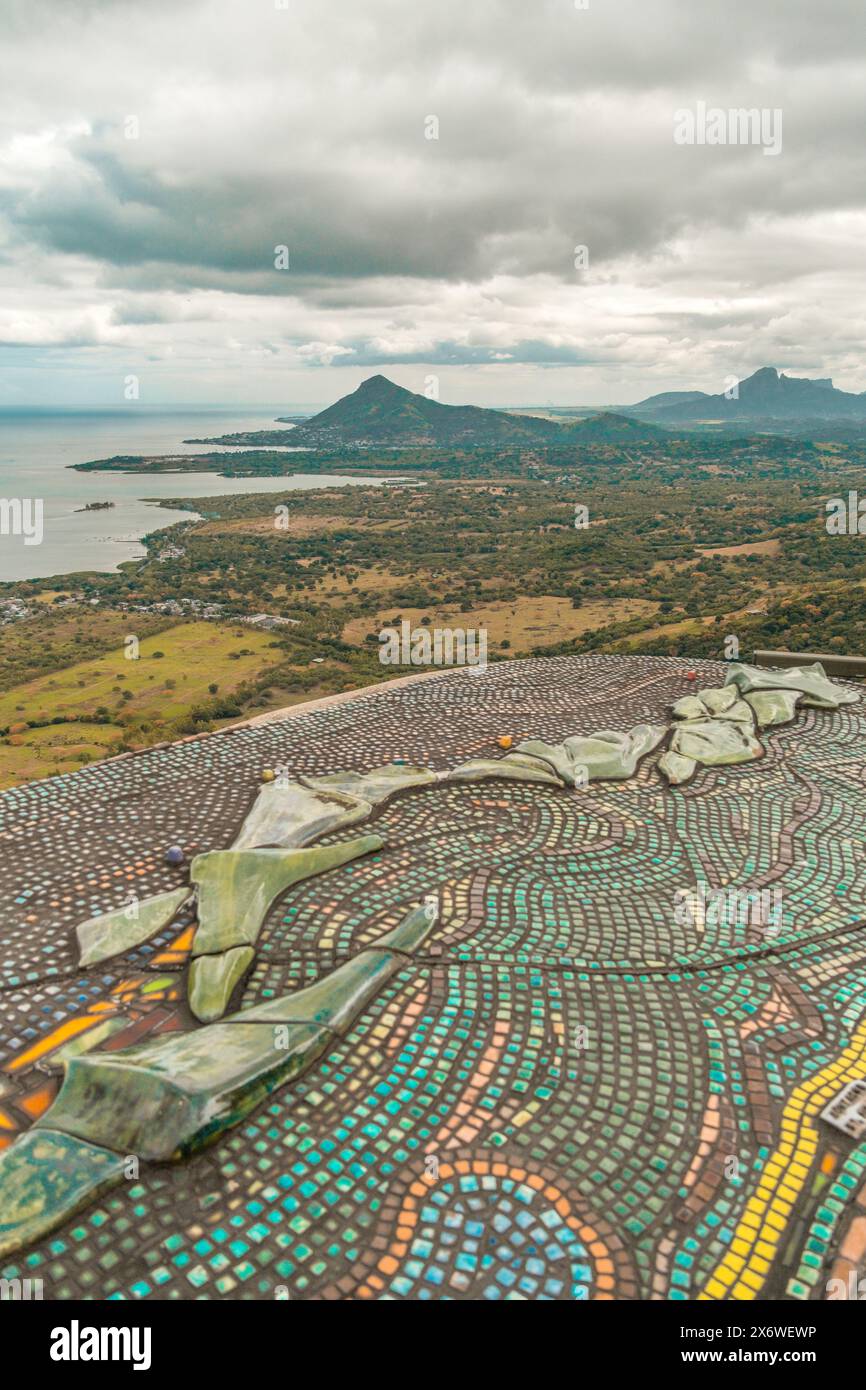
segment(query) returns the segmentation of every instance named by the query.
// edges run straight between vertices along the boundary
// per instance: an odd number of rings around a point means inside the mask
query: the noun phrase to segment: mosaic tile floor
[[[320,978],[390,930],[427,894],[439,895],[441,918],[422,951],[401,968],[324,1058],[202,1153],[181,1164],[142,1164],[140,1171],[4,1267],[3,1277],[42,1277],[45,1298],[411,1298],[558,1299],[825,1298],[827,1279],[863,1276],[866,1245],[866,1142],[832,1127],[820,1114],[845,1084],[866,1076],[865,792],[866,702],[835,711],[802,708],[793,723],[764,732],[765,757],[743,767],[700,769],[685,787],[668,788],[651,753],[630,780],[570,789],[500,781],[413,788],[384,803],[367,826],[385,837],[385,849],[291,888],[270,911],[236,1008],[259,1004]],[[193,918],[181,918],[149,944],[87,972],[79,968],[73,928],[87,918],[184,882],[163,860],[167,845],[182,844],[188,856],[229,845],[251,806],[264,767],[286,766],[292,775],[367,769],[395,758],[443,769],[469,758],[498,756],[497,735],[551,739],[668,720],[672,703],[695,688],[724,682],[724,665],[649,658],[580,657],[506,663],[477,676],[460,671],[291,717],[111,762],[0,795],[0,888],[6,907],[0,952],[0,1148],[44,1114],[58,1090],[63,1061],[87,1040],[106,1052],[195,1025],[184,999]],[[677,912],[678,891],[698,885],[779,890],[778,925]]]

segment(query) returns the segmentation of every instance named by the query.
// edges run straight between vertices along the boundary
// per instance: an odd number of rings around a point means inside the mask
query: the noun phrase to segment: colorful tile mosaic
[[[833,709],[800,701],[790,722],[767,724],[758,761],[696,768],[685,785],[669,787],[658,773],[658,745],[622,780],[564,787],[543,780],[419,781],[377,801],[363,826],[329,829],[316,845],[336,845],[359,833],[381,836],[382,846],[280,891],[262,920],[249,973],[234,972],[234,1009],[262,1009],[360,959],[386,955],[384,940],[424,898],[436,897],[440,918],[415,953],[398,954],[362,1007],[310,1065],[185,1161],[174,1165],[131,1153],[121,1175],[108,1158],[90,1203],[7,1258],[3,1277],[42,1277],[46,1298],[646,1299],[832,1297],[862,1276],[866,1249],[866,1144],[823,1118],[838,1093],[866,1076],[865,829],[862,818],[866,709],[859,701]],[[670,658],[566,657],[495,665],[479,677],[462,672],[97,766],[0,795],[0,888],[9,911],[0,949],[0,1147],[10,1151],[25,1131],[75,1148],[75,1165],[87,1165],[89,1130],[55,1136],[49,1115],[67,1062],[113,1076],[113,1054],[176,1055],[169,1035],[199,1029],[186,1001],[194,912],[181,895],[189,871],[165,865],[165,848],[181,844],[188,860],[234,843],[272,767],[310,780],[388,765],[444,771],[516,748],[670,723],[671,706],[697,688],[706,715],[723,718],[723,664],[684,664]],[[174,890],[181,910],[148,941],[130,929],[126,952],[80,967],[76,929],[82,922]],[[705,912],[701,886],[742,896],[778,892],[778,914]]]

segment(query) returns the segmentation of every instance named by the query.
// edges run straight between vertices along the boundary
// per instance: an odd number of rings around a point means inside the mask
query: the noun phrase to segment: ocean
[[[26,524],[29,501],[42,500],[42,539],[38,544],[28,543],[28,534],[0,534],[0,581],[60,576],[84,570],[111,572],[122,562],[142,557],[146,553],[139,540],[146,534],[196,514],[157,506],[160,498],[189,498],[313,488],[333,484],[358,485],[361,480],[334,475],[294,475],[256,479],[229,479],[208,472],[148,475],[72,471],[67,465],[115,455],[191,454],[205,451],[202,445],[184,445],[182,440],[273,427],[276,414],[306,414],[306,408],[287,406],[264,409],[164,409],[144,408],[32,412],[0,410],[0,499],[20,499]],[[83,512],[88,502],[114,502],[109,510]],[[0,513],[2,530],[10,525]],[[24,526],[32,538],[36,528]]]

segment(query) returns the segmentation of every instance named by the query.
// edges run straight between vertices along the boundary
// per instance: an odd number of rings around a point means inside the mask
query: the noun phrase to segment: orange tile
[[[40,1117],[48,1108],[56,1094],[56,1088],[52,1086],[43,1086],[38,1090],[18,1100],[18,1106],[34,1119]]]
[[[49,1053],[66,1041],[93,1027],[97,1021],[96,1017],[85,1015],[69,1020],[8,1063],[6,1069],[11,1072],[21,1070]]]

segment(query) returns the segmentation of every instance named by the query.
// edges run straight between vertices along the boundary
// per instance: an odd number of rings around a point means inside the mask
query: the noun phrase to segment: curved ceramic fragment
[[[205,955],[194,958],[190,964],[188,984],[188,1004],[194,1016],[202,1022],[213,1022],[224,1014],[233,990],[253,961],[255,953],[251,946],[232,947],[217,955]]]
[[[472,759],[451,770],[445,780],[471,781],[489,778],[503,778],[524,781],[546,782],[562,787],[562,781],[550,766],[538,759],[534,759],[523,755],[510,754],[501,759]]]
[[[687,695],[676,701],[672,708],[673,717],[677,720],[686,721],[717,719],[744,723],[751,726],[754,722],[753,710],[739,697],[737,687],[732,685],[728,687],[712,688],[701,691],[696,695]]]
[[[164,1035],[124,1051],[72,1059],[57,1099],[36,1125],[0,1155],[0,1256],[34,1243],[122,1178],[128,1157],[159,1161],[185,1157],[239,1122],[273,1090],[305,1072],[348,1028],[391,975],[402,969],[433,928],[437,913],[431,905],[413,910],[399,926],[312,987],[189,1033]]]
[[[434,896],[430,896],[419,906],[411,910],[403,920],[394,928],[364,947],[364,951],[373,950],[386,950],[412,955],[429,935],[439,916],[438,900]]]
[[[704,719],[708,717],[709,711],[698,697],[693,695],[687,695],[677,700],[672,707],[672,714],[675,719]]]
[[[545,774],[544,781],[552,777],[561,786],[563,781],[553,770],[549,764],[536,757],[516,751],[512,751],[507,754],[505,759],[511,767],[524,769],[531,772]]]
[[[658,763],[658,767],[671,786],[680,785],[688,781],[693,775],[698,765],[696,761],[668,749],[661,756]]]
[[[376,805],[396,792],[412,787],[437,782],[437,774],[429,769],[415,765],[392,763],[362,773],[348,771],[316,777],[306,777],[302,779],[306,786],[315,789],[340,792]]]
[[[665,726],[641,724],[626,733],[604,730],[590,736],[571,736],[555,746],[539,740],[528,740],[518,745],[517,753],[528,755],[550,765],[567,785],[580,785],[587,780],[620,780],[632,776],[639,760],[659,744],[667,732]]]
[[[438,911],[432,903],[412,910],[397,927],[366,947],[336,972],[291,995],[255,1006],[234,1017],[250,1021],[265,1021],[273,1023],[320,1023],[337,1034],[344,1034],[354,1021],[367,999],[373,996],[394,971],[396,956],[411,957],[428,936],[438,917]]]
[[[834,709],[841,706],[858,702],[860,698],[858,693],[840,686],[828,678],[820,661],[807,666],[791,668],[783,670],[758,668],[738,663],[731,667],[725,684],[735,684],[742,694],[766,690],[783,689],[801,692],[803,705]]]
[[[764,750],[749,726],[737,722],[720,719],[709,719],[705,721],[692,721],[678,724],[674,730],[670,752],[709,766],[720,766],[740,763],[762,757]]]
[[[729,710],[738,699],[737,688],[727,685],[720,687],[713,687],[697,691],[697,698],[711,715],[718,716]]]
[[[46,1128],[31,1128],[0,1156],[0,1257],[33,1243],[122,1179],[124,1159],[109,1150]]]
[[[277,897],[295,883],[344,864],[360,856],[382,848],[384,841],[380,835],[367,835],[332,845],[296,850],[264,849],[213,851],[197,856],[190,866],[191,880],[196,885],[199,922],[192,945],[192,955],[216,954],[234,947],[254,944],[268,911]]]
[[[190,897],[189,886],[184,887],[138,901],[88,920],[78,925],[76,931],[82,967],[92,965],[126,952],[142,944],[168,925],[184,901]]]
[[[297,1024],[282,1048],[276,1048],[273,1030],[234,1014],[229,1021],[214,1022],[192,1032],[167,1034],[140,1046],[112,1053],[97,1053],[70,1061],[58,1099],[34,1129],[44,1126],[139,1159],[165,1161],[185,1156],[246,1116],[269,1092],[304,1069],[323,1052],[331,1039],[327,1031],[315,1025]]]
[[[773,690],[752,692],[746,695],[745,699],[754,712],[758,725],[762,728],[787,723],[795,718],[797,705],[801,698],[800,691],[777,689]]]
[[[236,850],[263,847],[300,848],[328,832],[354,824],[369,817],[372,810],[371,802],[336,791],[318,791],[298,781],[283,783],[276,781],[262,787],[231,848]]]
[[[754,712],[750,705],[744,700],[735,700],[726,709],[711,716],[713,718],[720,721],[726,721],[744,724],[753,729],[755,721]]]

